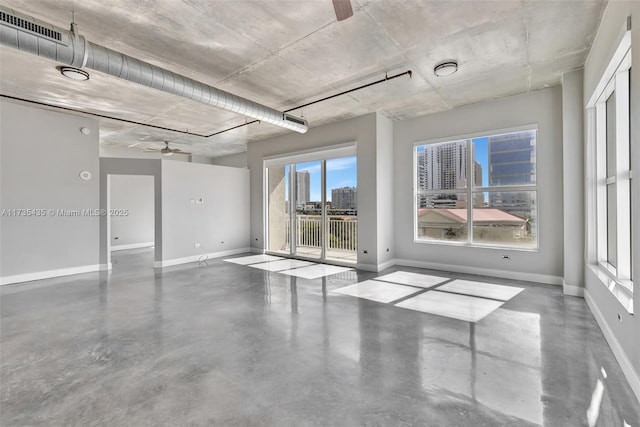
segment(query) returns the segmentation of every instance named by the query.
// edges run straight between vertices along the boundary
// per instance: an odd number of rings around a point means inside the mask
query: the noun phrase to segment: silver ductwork
[[[83,36],[78,34],[73,23],[70,31],[35,19],[7,8],[0,6],[0,43],[27,52],[67,65],[78,68],[87,67],[129,81],[219,108],[233,112],[304,134],[309,129],[306,119],[293,116],[224,91],[86,40]]]

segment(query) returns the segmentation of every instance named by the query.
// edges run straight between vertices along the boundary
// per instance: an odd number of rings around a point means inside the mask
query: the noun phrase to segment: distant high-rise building
[[[296,171],[296,204],[301,205],[310,201],[310,173],[307,171]]]
[[[483,169],[482,171],[482,166],[479,162],[474,160],[474,186],[477,187],[482,187],[483,182],[482,177]]]
[[[448,190],[466,187],[468,178],[467,163],[467,140],[425,145],[423,151],[419,151],[417,155],[418,189],[423,190]],[[434,199],[434,195],[420,195],[418,202],[420,208],[436,206],[441,198]],[[475,161],[473,174],[475,185],[481,185],[482,177],[482,166]],[[460,194],[460,200],[457,195],[446,196],[449,204],[455,205],[456,200],[464,203],[464,195]]]
[[[483,174],[482,165],[478,161],[474,160],[474,187],[482,187],[483,183],[482,172]],[[485,205],[484,193],[476,193],[474,196],[474,207],[481,207]]]
[[[343,187],[339,188],[332,189],[331,195],[332,193],[331,205],[332,209],[357,209],[357,187]]]
[[[517,132],[489,137],[488,142],[489,186],[515,186],[527,184],[534,184],[536,180],[536,130]],[[531,222],[532,232],[535,236],[537,226],[536,222],[535,191],[513,191],[509,192],[489,192],[489,206],[494,207],[524,218],[529,218]]]
[[[489,186],[503,186],[529,184],[535,183],[535,145],[536,131],[526,131],[488,137],[488,144],[489,178]]]

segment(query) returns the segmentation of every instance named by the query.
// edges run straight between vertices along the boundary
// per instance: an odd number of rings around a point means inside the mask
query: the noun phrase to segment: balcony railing
[[[342,217],[328,216],[326,221],[327,241],[327,251],[350,252],[357,252],[357,217]],[[314,215],[296,215],[296,246],[310,248],[322,249],[322,217]],[[286,242],[290,242],[288,222],[288,217],[286,227],[287,233]]]

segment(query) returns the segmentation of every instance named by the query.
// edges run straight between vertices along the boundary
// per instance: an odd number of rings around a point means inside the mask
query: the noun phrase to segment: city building
[[[296,192],[297,196],[296,198],[296,202],[298,206],[302,206],[306,203],[310,201],[310,173],[307,171],[296,171]]]
[[[473,174],[468,174],[467,167],[467,140],[456,141],[426,145],[416,154],[418,186],[419,190],[452,190],[466,187],[468,176],[473,176],[475,186],[482,187],[482,165],[474,160],[474,167]],[[456,207],[466,207],[465,195],[459,194],[423,194],[418,195],[418,208],[441,206]],[[482,205],[484,201],[484,195],[480,193],[475,196],[476,203]]]
[[[332,199],[331,200],[331,205],[332,209],[352,210],[357,209],[357,188],[353,187],[342,187],[340,188],[335,188],[331,190]]]
[[[519,217],[510,214],[502,210],[490,208],[486,209],[472,209],[474,227],[473,231],[475,240],[481,242],[490,242],[494,243],[511,242],[515,239],[524,239],[527,235],[527,221]],[[465,238],[468,231],[467,209],[453,208],[426,208],[418,210],[418,234],[421,238],[444,240],[460,240]]]
[[[490,136],[488,140],[489,176],[489,186],[516,186],[536,182],[536,131],[524,131],[505,135]],[[513,191],[509,192],[489,192],[489,206],[502,209],[509,213],[530,219],[533,234],[537,234],[536,201],[536,193],[531,191]]]
[[[510,134],[491,136],[488,138],[489,172],[489,186],[499,186],[528,184],[536,181],[536,172],[535,168],[536,160],[536,135],[535,131],[524,131]]]

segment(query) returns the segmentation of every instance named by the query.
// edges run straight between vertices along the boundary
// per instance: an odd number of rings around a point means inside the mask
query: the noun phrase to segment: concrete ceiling
[[[582,67],[600,21],[606,1],[484,1],[352,0],[355,16],[337,23],[330,0],[285,1],[125,0],[60,0],[54,1],[0,0],[0,4],[68,29],[72,9],[81,34],[89,40],[281,111],[409,69],[414,77],[403,77],[292,112],[307,117],[311,127],[377,111],[395,120],[405,119],[559,84],[563,72]],[[92,71],[89,82],[75,82],[60,75],[52,61],[5,47],[0,48],[0,90],[2,94],[189,132],[208,135],[246,122],[241,116]],[[209,138],[194,136],[101,118],[101,145],[126,147],[139,141],[133,150],[161,146],[160,140],[171,140],[173,146],[198,155],[219,156],[246,151],[246,142],[288,132],[271,124],[253,124]],[[449,58],[459,61],[459,72],[446,78],[437,78],[432,67]]]

